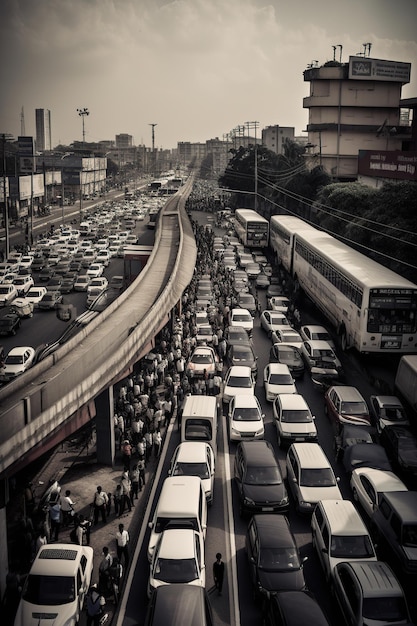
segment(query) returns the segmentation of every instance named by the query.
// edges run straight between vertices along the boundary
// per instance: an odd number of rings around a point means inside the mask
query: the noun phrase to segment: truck
[[[417,410],[417,355],[405,355],[401,357],[397,370],[395,381],[395,389],[400,396],[412,410],[414,414]]]

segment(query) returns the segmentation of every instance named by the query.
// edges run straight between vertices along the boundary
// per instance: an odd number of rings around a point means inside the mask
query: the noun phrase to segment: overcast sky
[[[21,111],[23,106],[26,135],[35,135],[35,108],[51,109],[53,145],[82,139],[82,121],[76,109],[87,107],[90,113],[85,119],[86,141],[113,139],[117,133],[131,133],[135,144],[151,145],[151,123],[156,123],[155,142],[157,148],[174,148],[178,141],[204,142],[208,138],[220,137],[247,121],[258,121],[260,128],[270,125],[294,126],[297,134],[307,127],[307,112],[301,104],[309,92],[309,83],[303,82],[303,70],[315,59],[321,64],[333,58],[333,45],[343,44],[342,62],[363,50],[363,43],[372,42],[371,57],[412,63],[411,83],[403,88],[402,97],[417,96],[417,2],[411,0],[226,0],[0,0],[0,131],[19,135]]]

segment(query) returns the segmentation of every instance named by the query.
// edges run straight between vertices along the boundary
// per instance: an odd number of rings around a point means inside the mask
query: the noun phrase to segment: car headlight
[[[231,433],[237,435],[241,434],[240,433],[240,431],[232,427],[231,429]]]
[[[247,497],[244,497],[244,504],[251,506],[254,506],[255,504],[254,500]]]

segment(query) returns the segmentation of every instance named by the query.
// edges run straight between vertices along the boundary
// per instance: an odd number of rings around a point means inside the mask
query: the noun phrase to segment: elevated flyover
[[[149,260],[139,276],[118,299],[113,302],[74,337],[21,376],[0,390],[0,478],[5,481],[19,469],[78,429],[95,415],[94,399],[131,370],[134,364],[149,350],[156,335],[165,324],[173,307],[177,304],[193,275],[196,258],[196,246],[192,229],[185,208],[185,201],[193,187],[191,177],[186,185],[170,198],[160,213],[155,235],[155,244]]]

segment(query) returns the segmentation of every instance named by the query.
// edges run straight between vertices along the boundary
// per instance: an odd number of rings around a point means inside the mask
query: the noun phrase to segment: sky
[[[364,50],[363,43],[371,43],[371,57],[412,63],[411,82],[403,87],[402,98],[417,96],[417,2],[411,0],[243,0],[0,0],[0,133],[21,134],[21,114],[23,106],[26,135],[35,135],[35,108],[51,110],[52,145],[82,140],[82,119],[76,110],[87,108],[90,114],[84,118],[86,141],[114,140],[118,133],[131,133],[135,145],[152,146],[151,124],[155,124],[155,148],[172,149],[181,141],[201,142],[224,135],[245,122],[259,122],[258,130],[270,125],[294,126],[296,135],[301,135],[308,121],[308,111],[303,108],[303,98],[309,95],[310,84],[303,81],[303,72],[313,60],[322,64],[334,58],[333,46],[342,45],[342,62]]]

